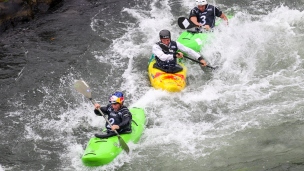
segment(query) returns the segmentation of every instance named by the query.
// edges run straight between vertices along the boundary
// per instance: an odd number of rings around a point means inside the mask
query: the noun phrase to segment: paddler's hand
[[[177,52],[176,57],[178,58],[182,58],[183,57],[183,53],[181,52]]]
[[[112,131],[117,130],[120,128],[118,125],[112,125],[111,129]]]
[[[207,62],[203,59],[201,60],[200,61],[201,65],[203,66],[207,66]]]
[[[208,31],[210,30],[210,26],[208,25],[206,25],[202,27],[204,28],[204,29]]]
[[[204,60],[203,56],[200,56],[198,59],[198,60],[201,64],[203,66],[207,66],[207,62]]]
[[[94,104],[96,111],[98,108],[99,110],[101,106],[99,105],[101,104],[96,103]]]

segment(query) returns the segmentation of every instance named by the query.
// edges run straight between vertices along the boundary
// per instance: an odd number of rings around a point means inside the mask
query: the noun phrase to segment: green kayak
[[[102,139],[94,137],[89,140],[89,141],[82,157],[82,161],[84,165],[89,166],[101,166],[109,163],[115,159],[123,150],[120,146],[119,143],[117,135],[112,137]],[[138,142],[144,130],[145,125],[146,121],[145,111],[141,108],[139,108],[134,107],[129,109],[132,114],[132,133],[128,134],[120,134],[121,138],[127,143],[131,141],[134,143]]]
[[[197,52],[201,52],[200,51],[208,41],[212,34],[210,32],[196,33],[191,32],[187,31],[183,31],[180,35],[177,41],[185,46],[190,48]]]

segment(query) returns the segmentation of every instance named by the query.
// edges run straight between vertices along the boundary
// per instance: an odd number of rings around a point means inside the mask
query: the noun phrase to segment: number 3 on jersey
[[[206,16],[201,16],[200,19],[200,23],[203,25],[207,24],[206,23]]]

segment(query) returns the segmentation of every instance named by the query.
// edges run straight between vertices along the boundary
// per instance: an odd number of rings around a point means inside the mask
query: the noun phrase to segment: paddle
[[[184,55],[183,57],[188,59],[192,61],[197,63],[202,64],[201,62],[196,60]],[[211,70],[216,70],[218,67],[219,66],[213,67],[209,65],[206,65],[206,67],[213,69]]]
[[[181,29],[189,29],[195,27],[197,27],[197,25],[195,25],[192,21],[185,17],[179,17],[178,20],[178,24]]]
[[[168,46],[164,45],[166,44],[160,43],[159,44],[159,45],[162,49],[163,50],[168,52],[169,50]],[[202,64],[200,61],[196,60],[184,55],[183,57],[188,59],[199,64]],[[218,67],[219,66],[213,67],[209,65],[206,65],[206,67],[213,69],[211,70],[216,70]]]
[[[97,103],[92,99],[91,95],[91,91],[88,85],[82,80],[77,80],[74,85],[75,89],[86,97],[94,104]],[[125,150],[128,154],[129,152],[129,148],[128,146],[122,138],[115,129],[114,131],[117,135],[120,145],[124,151]],[[101,114],[109,125],[112,127],[112,125],[100,109],[97,109]]]

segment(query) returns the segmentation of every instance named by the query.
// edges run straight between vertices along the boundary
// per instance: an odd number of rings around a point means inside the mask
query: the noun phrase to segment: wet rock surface
[[[0,33],[10,28],[15,27],[18,23],[22,22],[26,22],[32,20],[35,16],[36,15],[46,13],[51,9],[62,2],[62,0],[0,0]]]

